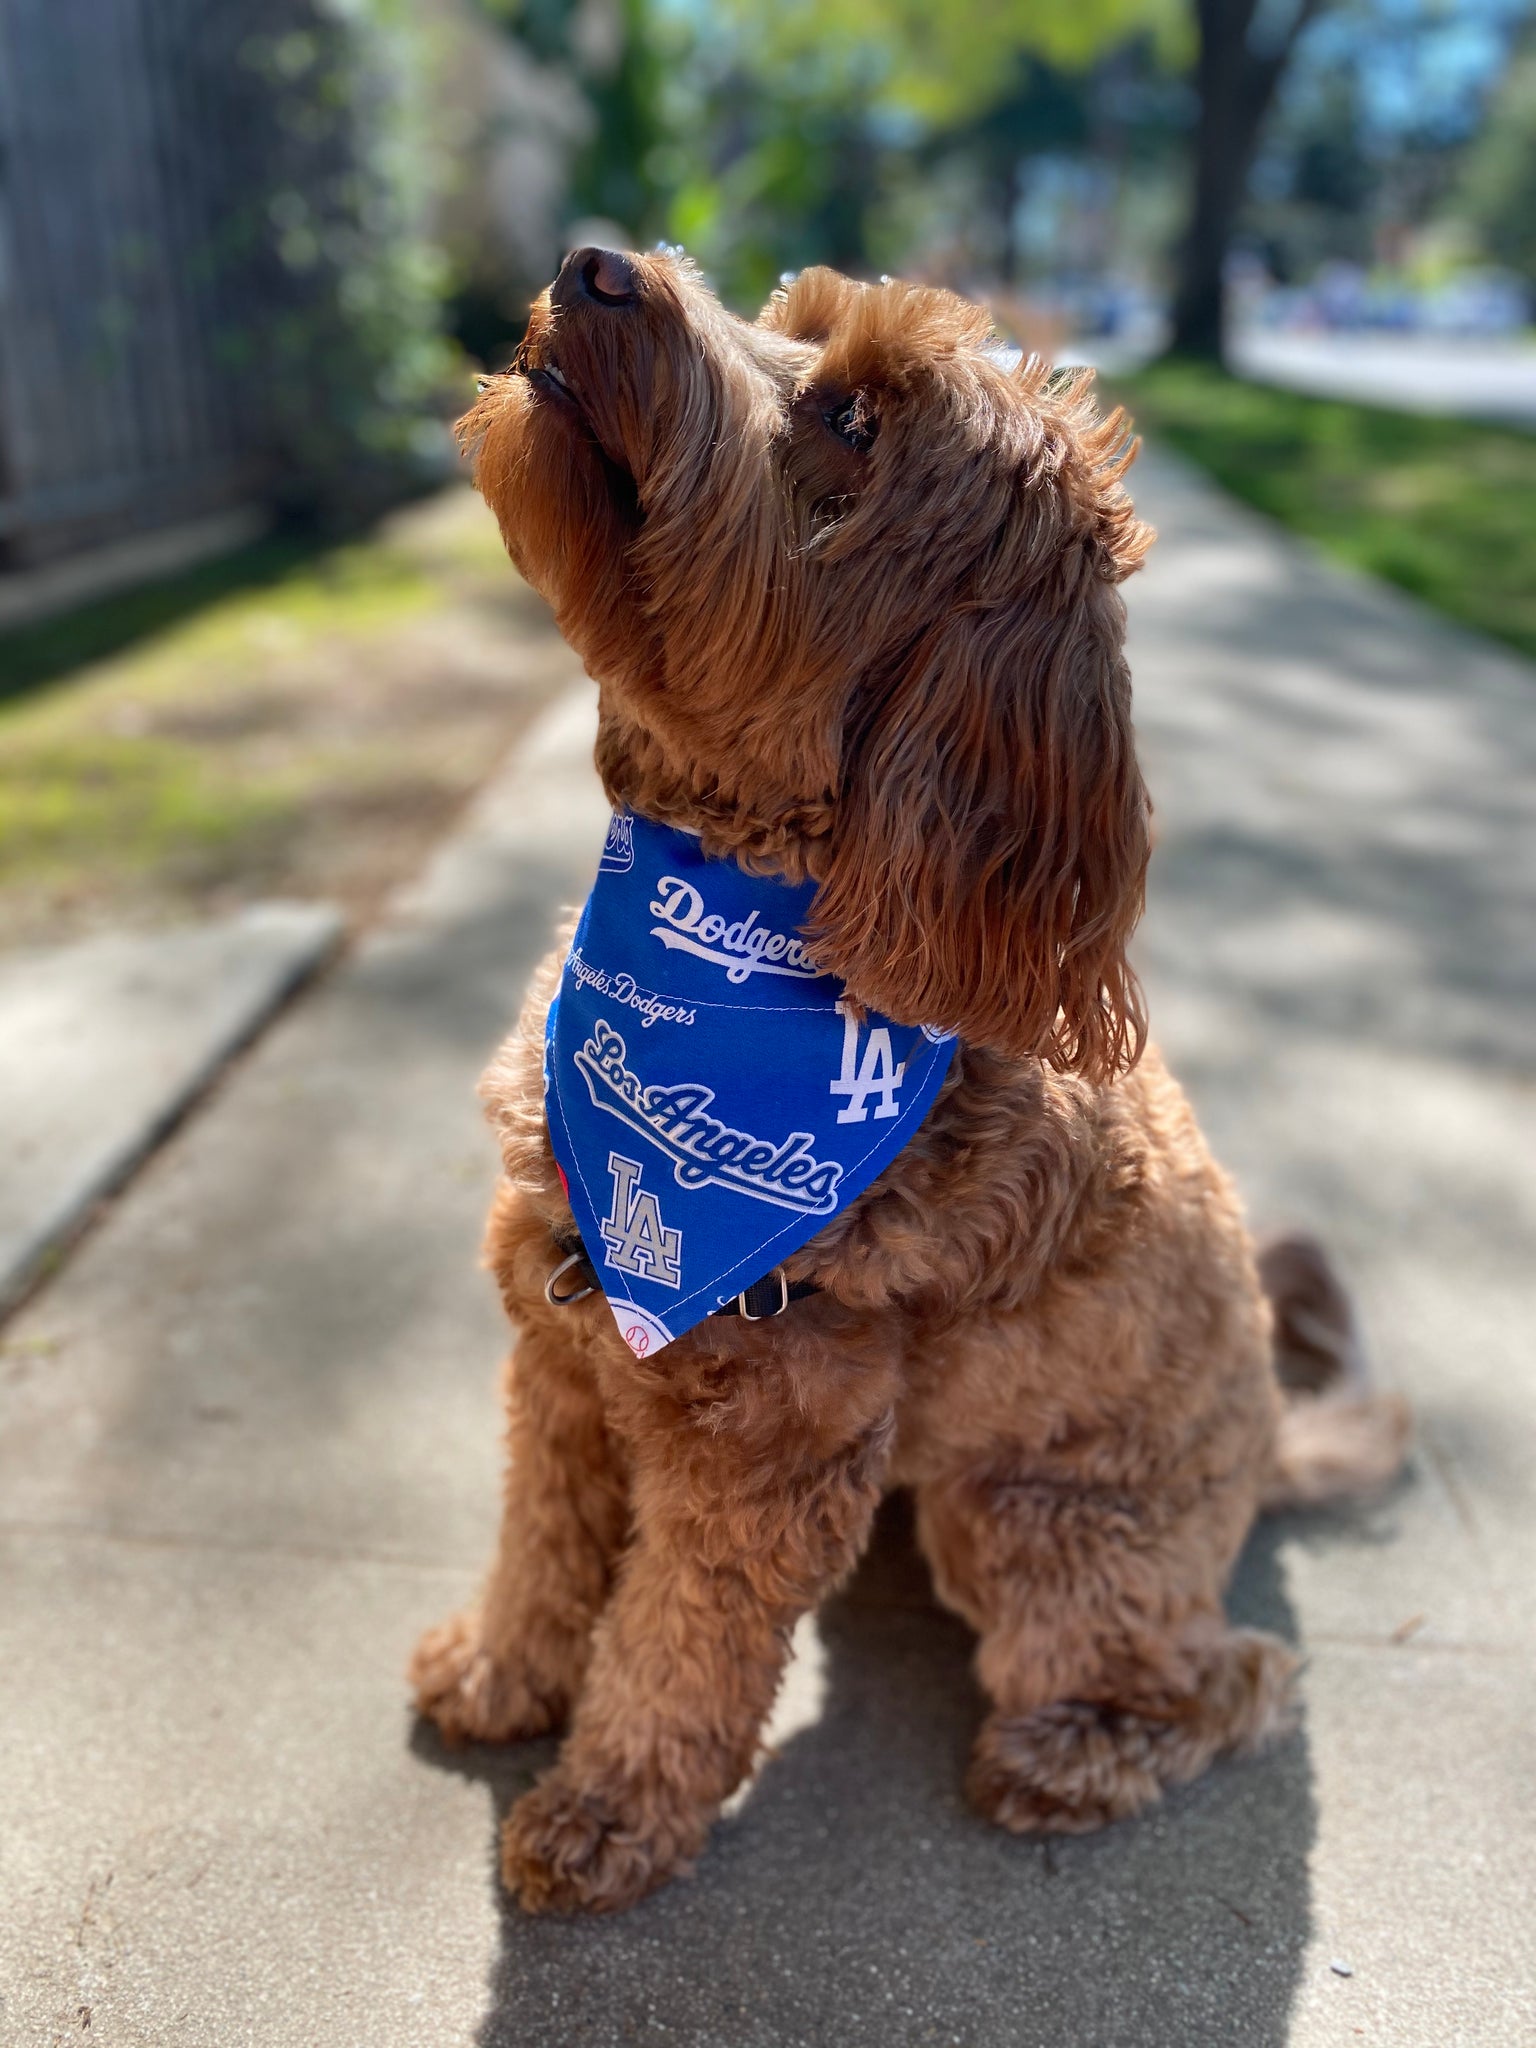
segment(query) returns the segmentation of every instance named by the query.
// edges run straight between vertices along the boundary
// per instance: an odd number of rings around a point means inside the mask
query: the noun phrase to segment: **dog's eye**
[[[874,441],[878,431],[878,419],[869,404],[865,393],[859,390],[828,409],[823,416],[828,429],[848,446],[861,453],[867,451]]]

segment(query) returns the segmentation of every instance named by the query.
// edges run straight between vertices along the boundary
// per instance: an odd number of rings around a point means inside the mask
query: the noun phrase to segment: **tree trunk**
[[[1220,362],[1226,341],[1225,264],[1263,122],[1298,35],[1317,10],[1318,0],[1300,0],[1291,24],[1262,53],[1249,46],[1257,0],[1196,0],[1199,46],[1195,78],[1199,109],[1195,138],[1190,219],[1179,253],[1172,319],[1171,353]]]

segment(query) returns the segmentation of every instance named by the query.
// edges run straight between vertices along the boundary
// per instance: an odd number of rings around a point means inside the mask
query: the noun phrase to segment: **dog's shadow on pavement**
[[[973,1817],[961,1798],[961,1778],[983,1704],[970,1673],[971,1635],[934,1603],[903,1500],[887,1501],[870,1551],[850,1587],[820,1611],[810,1713],[714,1838],[695,1875],[612,1920],[533,1920],[502,1900],[501,1938],[478,2048],[597,2048],[657,2040],[698,2048],[953,2048],[1281,2048],[1310,1930],[1307,1861],[1316,1821],[1304,1732],[1255,1760],[1224,1765],[1144,1819],[1086,1839],[1014,1840]],[[449,1753],[424,1726],[413,1739],[419,1756],[487,1784],[494,1798],[491,1881],[501,1820],[554,1754],[553,1742]],[[1235,1620],[1293,1636],[1273,1524],[1261,1524],[1245,1553],[1230,1603]]]

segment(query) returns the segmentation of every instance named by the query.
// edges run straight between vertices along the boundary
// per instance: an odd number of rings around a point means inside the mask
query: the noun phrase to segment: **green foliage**
[[[730,304],[754,311],[783,273],[817,261],[856,271],[902,266],[919,250],[948,247],[960,269],[1011,271],[1018,163],[1032,152],[1080,148],[1088,138],[1093,76],[1115,52],[1133,47],[1143,71],[1183,64],[1190,46],[1186,0],[1082,0],[1070,9],[1038,0],[800,0],[611,0],[479,0],[482,7],[542,63],[563,65],[576,77],[594,113],[593,134],[576,161],[565,217],[612,219],[640,245],[659,237],[681,243],[699,260]]]
[[[600,67],[589,66],[583,79],[594,117],[593,136],[574,164],[571,195],[573,211],[611,219],[626,226],[637,245],[655,240],[665,224],[665,196],[657,176],[657,149],[666,139],[663,124],[664,75],[670,49],[657,29],[647,0],[616,0],[619,44],[609,61]]]
[[[869,103],[855,92],[827,95],[815,79],[786,76],[773,93],[764,93],[748,75],[734,68],[693,95],[698,103],[692,118],[679,123],[676,133],[701,138],[692,148],[677,142],[666,160],[674,178],[668,232],[702,262],[724,297],[743,311],[754,313],[785,271],[821,261],[851,271],[863,267],[873,238],[872,223],[889,173],[871,133]],[[709,148],[709,137],[728,138],[717,153]]]
[[[592,112],[592,135],[571,166],[567,204],[568,217],[598,216],[623,227],[632,243],[643,245],[661,235],[667,223],[665,178],[669,71],[686,60],[693,41],[690,23],[663,13],[651,0],[611,0],[596,8],[587,0],[478,0],[483,11],[512,35],[537,62],[567,68],[580,86]]]
[[[1183,52],[1183,0],[1088,0],[1070,11],[1031,0],[963,0],[942,9],[913,0],[730,1],[705,16],[675,0],[660,13],[657,33],[674,38],[663,80],[666,142],[655,154],[655,170],[670,188],[669,233],[699,258],[730,302],[753,310],[783,271],[822,261],[853,270],[903,266],[916,245],[953,241],[963,260],[1008,272],[1017,162],[1032,151],[1077,146],[1087,134],[1091,73],[1129,41],[1159,65]]]
[[[1012,90],[1026,58],[1041,59],[1061,69],[1082,69],[1113,46],[1135,36],[1153,34],[1171,58],[1186,55],[1190,44],[1184,0],[1079,0],[1067,7],[1050,0],[956,0],[956,4],[934,5],[931,0],[777,0],[731,0],[730,11],[740,23],[761,67],[787,67],[813,58],[823,69],[831,89],[863,83],[880,107],[902,110],[929,127],[944,127],[982,115]]]
[[[1253,385],[1202,365],[1167,360],[1118,385],[1114,395],[1130,407],[1138,424],[1191,457],[1237,496],[1318,543],[1340,559],[1407,589],[1450,616],[1536,656],[1536,588],[1529,571],[1536,544],[1536,435],[1462,420],[1423,417]]]
[[[224,259],[253,266],[260,280],[260,315],[225,330],[222,355],[232,376],[258,381],[266,404],[265,437],[283,496],[298,506],[350,511],[388,494],[424,455],[431,438],[430,415],[450,365],[442,336],[443,261],[430,233],[430,204],[442,174],[430,136],[431,34],[407,0],[296,0],[276,26],[245,41],[240,60],[255,88],[264,133],[257,174],[229,231]]]
[[[1487,254],[1536,284],[1536,45],[1529,46],[1513,64],[1493,105],[1486,126],[1470,152],[1458,198],[1457,211],[1472,226]]]
[[[550,63],[570,56],[572,23],[577,10],[577,0],[480,0],[482,11],[512,34],[541,63]]]

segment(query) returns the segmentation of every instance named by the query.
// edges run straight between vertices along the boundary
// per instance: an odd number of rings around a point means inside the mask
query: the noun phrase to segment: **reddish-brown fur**
[[[563,951],[551,955],[484,1086],[505,1163],[488,1250],[519,1339],[508,1371],[509,1465],[501,1544],[480,1604],[423,1639],[412,1666],[419,1705],[452,1738],[508,1740],[570,1723],[561,1758],[506,1823],[504,1877],[530,1909],[620,1908],[691,1864],[720,1805],[749,1769],[794,1622],[854,1567],[883,1489],[910,1486],[938,1594],[978,1631],[977,1670],[991,1701],[968,1782],[979,1810],[1011,1829],[1083,1830],[1121,1816],[1286,1725],[1294,1657],[1279,1640],[1227,1624],[1222,1589],[1260,1503],[1360,1489],[1397,1469],[1407,1425],[1399,1405],[1360,1393],[1281,1398],[1267,1302],[1237,1199],[1145,1035],[1124,946],[1140,911],[1148,842],[1116,588],[1148,546],[1120,481],[1133,451],[1122,417],[1096,418],[1085,380],[999,364],[983,313],[947,293],[807,272],[751,326],[723,312],[685,263],[660,254],[601,271],[633,286],[619,305],[584,290],[582,251],[537,306],[515,371],[489,383],[465,430],[509,548],[601,685],[598,765],[613,802],[700,831],[707,849],[818,887],[810,929],[817,955],[868,1006],[957,1029],[963,1043],[927,1123],[889,1169],[788,1264],[823,1290],[772,1321],[710,1320],[643,1362],[630,1356],[600,1298],[555,1311],[543,1299],[558,1234],[571,1228],[542,1117],[539,1046]],[[1328,1276],[1309,1252],[1292,1269],[1323,1300]],[[857,446],[827,425],[851,399]]]

